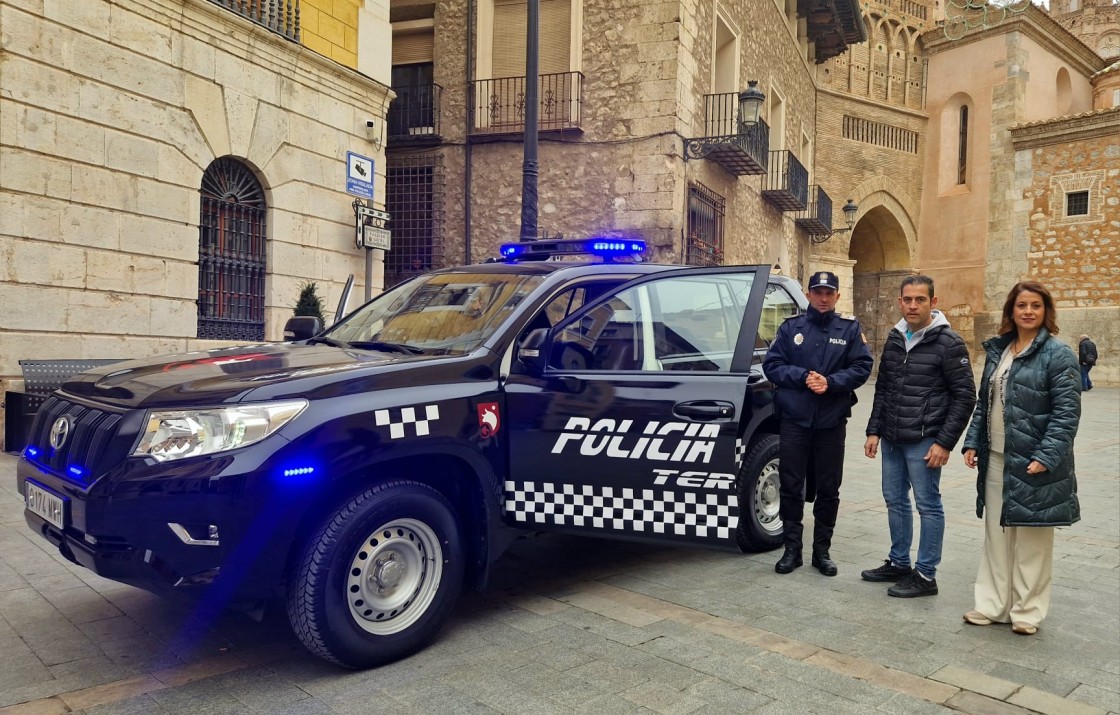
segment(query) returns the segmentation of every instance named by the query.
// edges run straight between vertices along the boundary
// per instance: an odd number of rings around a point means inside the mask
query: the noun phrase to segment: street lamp
[[[849,231],[853,229],[856,222],[856,217],[859,210],[858,204],[855,203],[853,199],[849,198],[847,202],[842,209],[847,225],[847,229],[841,229]]]
[[[811,236],[812,242],[816,244],[824,243],[834,235],[851,231],[856,223],[859,207],[853,199],[849,198],[847,202],[842,208],[843,213],[847,224],[845,228],[835,229],[826,234],[820,234]]]
[[[740,92],[739,97],[739,134],[744,134],[752,127],[758,124],[761,107],[765,99],[765,94],[757,88],[758,80],[748,80],[748,87]]]

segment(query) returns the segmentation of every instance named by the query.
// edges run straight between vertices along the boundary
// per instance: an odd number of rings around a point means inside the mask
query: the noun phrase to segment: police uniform
[[[836,570],[828,555],[838,510],[847,420],[850,416],[855,390],[868,380],[874,361],[863,338],[859,321],[853,317],[842,317],[834,312],[820,313],[810,306],[806,314],[793,317],[782,323],[763,363],[765,375],[776,386],[775,405],[780,421],[780,515],[783,521],[786,553],[776,570],[785,574],[801,564],[804,500],[811,497],[815,485],[813,563],[826,575],[834,575]],[[821,270],[810,278],[809,288],[826,287],[838,290],[839,282],[835,274]],[[818,396],[805,383],[811,370],[827,377],[828,389]],[[806,492],[807,475],[811,481]]]

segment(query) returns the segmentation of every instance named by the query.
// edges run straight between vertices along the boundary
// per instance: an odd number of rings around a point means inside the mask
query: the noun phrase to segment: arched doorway
[[[849,259],[854,260],[853,273],[853,308],[864,329],[864,334],[874,355],[879,355],[887,335],[899,318],[896,299],[901,278],[912,272],[910,253],[905,231],[894,214],[885,205],[878,205],[867,211],[853,229],[849,247]]]

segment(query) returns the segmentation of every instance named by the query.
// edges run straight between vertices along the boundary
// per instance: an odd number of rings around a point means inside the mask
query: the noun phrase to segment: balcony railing
[[[705,95],[704,136],[687,141],[685,149],[688,158],[709,158],[718,163],[734,176],[763,174],[767,172],[769,147],[769,126],[762,120],[749,127],[740,126],[738,115],[738,93]]]
[[[810,185],[808,206],[803,210],[797,213],[795,217],[795,223],[813,237],[832,235],[832,202],[830,197],[820,185]]]
[[[300,41],[300,0],[210,0],[210,1],[295,42]]]
[[[390,106],[387,117],[388,125],[388,142],[397,144],[410,143],[431,143],[440,141],[440,100],[442,89],[438,84],[426,84],[409,86],[396,86],[392,88],[397,96]]]
[[[762,198],[783,211],[798,211],[806,208],[808,201],[808,173],[806,169],[789,149],[770,151],[769,168],[763,184]]]
[[[489,134],[520,133],[524,131],[526,78],[522,76],[495,79],[477,80],[471,83],[471,108],[473,115],[471,134]],[[583,74],[577,72],[540,74],[538,96],[538,131],[549,131],[579,130],[581,125],[582,91]]]

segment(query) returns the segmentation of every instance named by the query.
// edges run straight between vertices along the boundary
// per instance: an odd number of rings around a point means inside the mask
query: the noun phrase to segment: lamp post
[[[539,58],[539,0],[528,0],[527,7],[525,114],[524,149],[520,242],[536,241],[538,231],[538,110]]]

